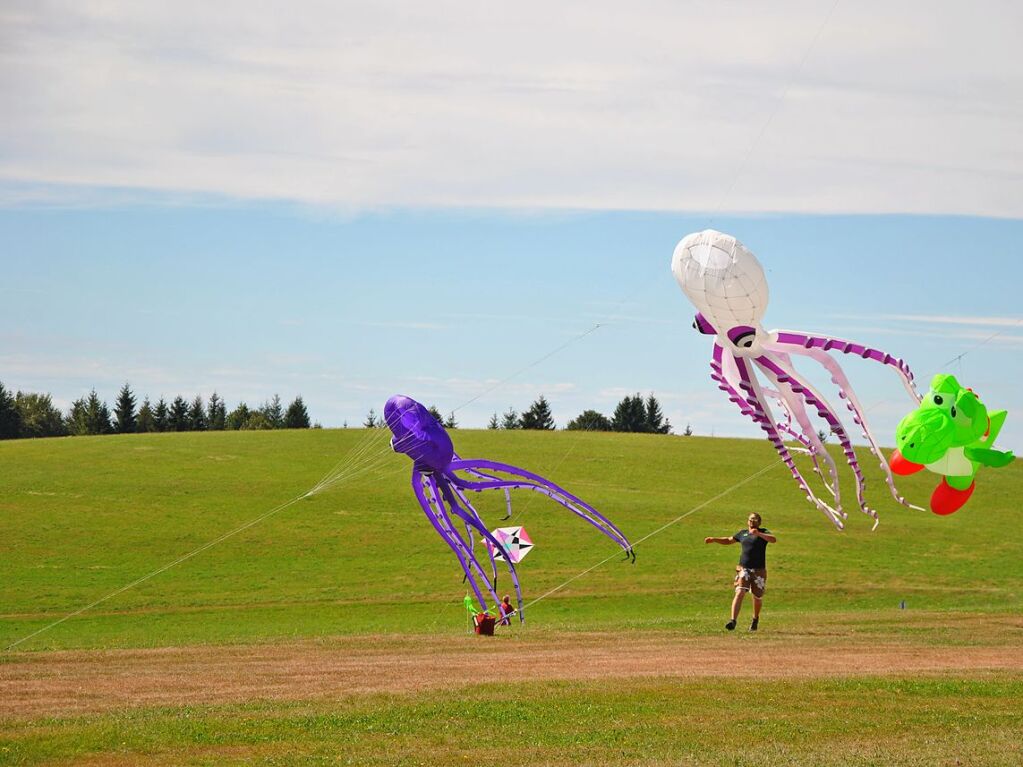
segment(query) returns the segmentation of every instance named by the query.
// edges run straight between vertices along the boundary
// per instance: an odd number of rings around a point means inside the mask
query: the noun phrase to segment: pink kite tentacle
[[[759,368],[778,389],[777,393],[786,411],[794,414],[801,430],[800,440],[809,446],[809,451],[815,467],[815,472],[819,475],[835,501],[836,507],[841,508],[841,499],[837,465],[818,435],[804,405],[804,400],[794,393],[791,388],[782,383],[772,370],[755,361]],[[828,475],[825,476],[818,461],[818,455],[822,457],[827,465]]]
[[[719,344],[715,344],[715,349],[711,364],[711,378],[718,384],[718,388],[726,393],[730,401],[738,406],[742,414],[758,422],[752,406],[739,392],[738,372],[733,354],[725,356],[723,349]],[[761,388],[761,393],[775,399],[781,404],[787,419],[785,425],[774,421],[775,428],[800,443],[810,456],[815,472],[822,480],[832,496],[836,496],[836,489],[828,481],[820,467],[816,449],[810,441],[803,434],[792,427],[794,415],[790,407],[791,403],[787,402],[779,391]]]
[[[856,482],[856,494],[860,510],[872,518],[877,526],[879,520],[876,510],[870,507],[866,500],[865,493],[866,482],[850,439],[844,426],[835,413],[834,409],[818,391],[795,371],[794,367],[786,366],[779,360],[765,355],[757,358],[757,363],[763,368],[771,370],[779,382],[790,387],[794,393],[803,397],[807,404],[815,408],[819,416],[823,418],[838,438],[849,466],[853,471]]]
[[[759,384],[744,359],[734,358],[740,379],[740,386],[754,414],[754,419],[765,433],[790,471],[792,476],[811,502],[828,518],[837,529],[842,530],[844,514],[840,508],[836,509],[819,499],[810,487],[795,464],[787,447],[781,439],[768,405],[764,400]],[[720,368],[720,347],[715,344],[715,360]]]
[[[728,399],[738,407],[742,415],[749,417],[756,421],[757,415],[753,407],[737,389],[738,383],[734,384],[728,379],[724,366],[726,361],[724,350],[719,344],[715,343],[711,363],[711,378],[717,384],[719,389],[728,395]],[[730,354],[727,359],[734,363],[734,359]]]
[[[906,390],[917,404],[921,401],[921,396],[916,388],[912,371],[905,361],[890,354],[855,342],[828,336],[813,335],[801,331],[780,330],[776,332],[776,343],[808,349],[819,349],[826,352],[833,349],[848,354],[871,360],[892,368],[899,376]]]
[[[912,504],[898,491],[889,465],[870,429],[862,406],[847,376],[837,361],[825,352],[815,348],[807,349],[800,347],[783,347],[773,344],[765,344],[765,348],[777,351],[788,350],[815,360],[827,370],[833,383],[838,387],[840,396],[846,403],[847,408],[853,416],[853,422],[860,426],[864,437],[873,456],[877,459],[885,477],[886,483],[893,498],[902,505],[917,510],[924,510]]]
[[[460,538],[449,524],[441,510],[443,506],[440,495],[433,478],[414,469],[412,475],[412,486],[419,503],[428,519],[437,532],[454,552],[460,563],[471,588],[475,594],[479,604],[486,610],[487,603],[473,573],[474,568],[478,571],[479,576],[487,583],[488,589],[496,604],[500,603],[491,587],[485,573],[471,553],[466,550]]]

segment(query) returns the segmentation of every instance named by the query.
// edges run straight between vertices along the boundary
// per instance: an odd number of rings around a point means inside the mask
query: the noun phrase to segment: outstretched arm
[[[733,544],[737,542],[734,537],[705,537],[705,543],[708,544],[714,543],[718,544],[725,545]]]
[[[764,531],[760,529],[751,529],[750,532],[751,534],[764,540],[769,543],[776,543],[777,539],[774,535]]]

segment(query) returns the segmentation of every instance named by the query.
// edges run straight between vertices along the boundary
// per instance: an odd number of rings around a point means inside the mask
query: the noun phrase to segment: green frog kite
[[[935,514],[948,515],[960,509],[969,499],[975,488],[974,476],[981,465],[996,468],[1005,467],[1014,460],[1013,452],[994,450],[993,445],[1004,424],[1007,414],[1004,410],[990,412],[971,389],[963,388],[953,375],[939,374],[932,380],[931,389],[921,402],[920,407],[901,420],[896,433],[897,448],[888,463],[895,474],[910,475],[925,468],[944,477],[931,498],[931,509]]]

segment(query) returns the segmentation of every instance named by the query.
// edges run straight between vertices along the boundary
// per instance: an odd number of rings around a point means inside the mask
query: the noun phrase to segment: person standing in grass
[[[510,625],[510,616],[515,613],[515,609],[510,602],[510,595],[504,595],[502,601],[499,606],[499,609],[501,617],[500,625]]]
[[[749,515],[746,528],[729,537],[705,537],[705,544],[714,543],[724,545],[740,543],[742,547],[734,581],[735,593],[731,608],[731,617],[724,627],[730,631],[734,630],[746,591],[752,593],[754,614],[749,631],[757,631],[767,577],[766,560],[766,552],[767,544],[776,542],[777,538],[762,526],[761,516],[754,512]]]

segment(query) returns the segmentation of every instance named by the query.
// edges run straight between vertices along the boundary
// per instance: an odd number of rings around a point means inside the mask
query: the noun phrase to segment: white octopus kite
[[[766,434],[808,499],[840,530],[847,515],[842,506],[837,468],[811,421],[808,408],[825,421],[838,440],[855,477],[858,507],[878,523],[877,513],[865,499],[865,480],[846,428],[835,409],[793,366],[792,355],[810,358],[825,367],[852,417],[852,422],[860,427],[872,454],[878,459],[893,497],[902,505],[911,506],[896,489],[889,466],[869,429],[863,409],[845,373],[828,351],[835,350],[880,363],[895,370],[915,404],[920,402],[909,366],[901,359],[854,342],[799,331],[765,330],[760,324],[768,303],[768,289],[762,267],[752,253],[735,238],[710,229],[689,235],[679,242],[673,254],[672,271],[683,291],[698,310],[693,326],[703,334],[716,336],[711,364],[712,378],[745,415],[753,419]],[[802,476],[784,442],[782,434],[799,442],[812,459],[815,473],[821,476],[832,502],[819,498]],[[783,422],[775,418],[767,398],[777,400],[785,417]],[[771,388],[763,386],[754,371],[758,369]]]

